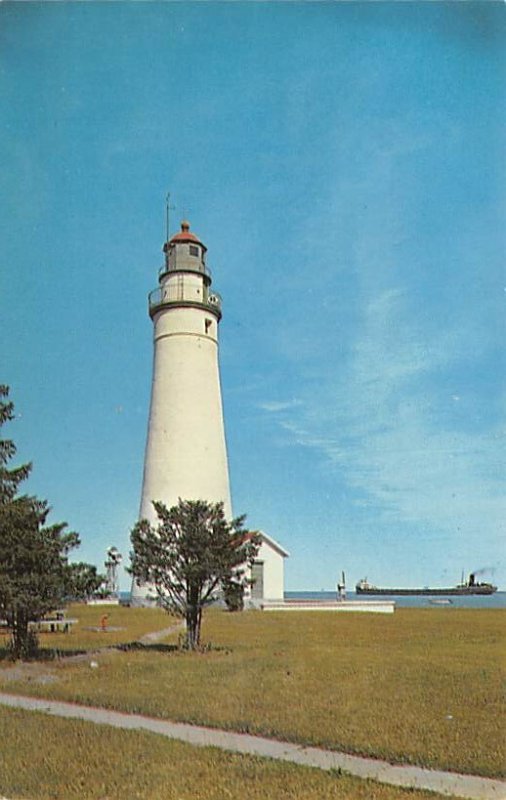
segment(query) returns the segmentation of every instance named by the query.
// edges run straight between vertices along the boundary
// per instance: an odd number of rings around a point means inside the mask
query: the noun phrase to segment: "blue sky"
[[[83,539],[78,556],[100,565],[111,543],[129,553],[129,531],[138,514],[151,375],[151,324],[146,311],[146,294],[155,287],[165,230],[164,198],[169,189],[173,197],[172,233],[184,216],[207,245],[216,290],[224,296],[220,357],[234,512],[247,514],[249,526],[263,529],[289,549],[286,589],[332,589],[343,568],[350,584],[365,576],[382,585],[454,585],[463,570],[490,568],[488,576],[506,589],[504,459],[505,157],[505,6],[501,3],[116,3],[5,3],[0,6],[0,82],[3,105],[0,145],[4,158],[0,221],[2,237],[2,380],[10,385],[18,416],[8,431],[18,445],[18,458],[35,463],[28,489],[50,500],[56,520],[66,519]]]

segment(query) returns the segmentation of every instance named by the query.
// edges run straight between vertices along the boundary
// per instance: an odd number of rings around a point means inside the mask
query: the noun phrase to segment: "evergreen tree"
[[[6,466],[16,453],[16,447],[12,440],[0,440],[0,507],[13,500],[17,492],[18,485],[27,478],[31,471],[32,465],[28,463],[10,470]],[[14,418],[14,406],[12,402],[3,398],[8,398],[9,390],[7,386],[0,384],[0,427]]]
[[[168,611],[183,617],[186,622],[187,646],[191,649],[197,649],[200,643],[202,612],[205,606],[213,602],[220,587],[232,580],[237,584],[246,584],[246,566],[253,562],[260,544],[258,536],[243,530],[244,516],[229,522],[225,518],[222,503],[208,503],[204,501],[186,501],[180,499],[178,504],[169,509],[161,502],[153,502],[159,521],[155,528],[145,519],[138,522],[132,530],[131,538],[133,546],[130,571],[138,581],[154,585],[160,605]]]
[[[83,562],[73,563],[68,565],[68,580],[67,599],[72,600],[85,600],[95,596],[103,596],[100,590],[106,582],[106,575],[98,573],[96,566]],[[105,593],[106,596],[111,593]]]
[[[7,464],[15,456],[16,448],[12,440],[0,439],[0,617],[6,620],[12,632],[11,652],[14,658],[26,658],[36,654],[38,640],[30,627],[30,623],[37,620],[60,605],[66,597],[80,595],[83,582],[75,581],[78,572],[82,579],[84,564],[77,572],[68,562],[68,553],[80,544],[77,533],[66,531],[67,523],[46,524],[50,509],[47,503],[29,495],[18,495],[18,486],[30,475],[31,463],[10,469]],[[13,403],[8,400],[9,388],[0,384],[0,427],[15,417]]]

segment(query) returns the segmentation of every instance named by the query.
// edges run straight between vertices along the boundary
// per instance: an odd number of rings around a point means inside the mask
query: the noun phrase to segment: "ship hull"
[[[469,586],[435,589],[428,588],[420,589],[385,589],[373,587],[365,588],[356,587],[356,595],[408,596],[458,596],[481,595],[490,595],[497,591],[497,587],[490,585],[479,586],[467,587]]]

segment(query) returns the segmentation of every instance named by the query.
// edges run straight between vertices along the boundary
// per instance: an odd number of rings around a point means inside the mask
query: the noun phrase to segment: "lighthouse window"
[[[199,249],[197,246],[191,245],[190,244],[189,249],[190,255],[199,257]]]

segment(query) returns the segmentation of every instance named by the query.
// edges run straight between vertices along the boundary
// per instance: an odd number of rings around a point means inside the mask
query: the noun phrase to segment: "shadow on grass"
[[[98,654],[102,651],[111,651],[130,652],[134,651],[164,653],[168,654],[177,652],[185,653],[190,651],[178,644],[151,643],[147,644],[137,641],[127,643],[108,645],[99,648],[77,649],[39,648],[38,652],[29,659],[24,659],[25,663],[51,662],[57,660],[63,660],[74,657]],[[213,652],[218,652],[226,654],[231,652],[229,648],[207,645],[195,651],[198,655]],[[12,660],[12,655],[8,647],[0,647],[0,662]]]
[[[128,643],[115,645],[112,648],[124,652],[136,651],[151,652],[161,652],[166,653],[179,651],[182,649],[176,644],[164,644],[156,643],[146,644],[136,641]]]
[[[157,652],[168,653],[178,651],[182,649],[176,644],[143,644],[135,641],[129,643],[110,645],[104,647],[84,649],[39,648],[38,652],[29,658],[24,659],[25,663],[32,663],[53,661],[78,656],[91,655],[99,653],[106,650],[114,650],[124,652],[134,651]],[[0,662],[10,661],[14,662],[11,651],[6,647],[0,647]]]
[[[132,651],[170,653],[178,652],[185,653],[193,652],[180,644],[171,644],[151,643],[147,644],[137,641],[130,643],[115,645],[112,648],[118,650],[125,652]],[[230,648],[216,646],[209,644],[205,644],[193,651],[197,654],[204,654],[212,652],[218,652],[227,654],[231,652]]]
[[[36,654],[25,660],[27,663],[30,662],[34,663],[52,661],[72,656],[84,655],[89,651],[81,649],[66,649],[64,650],[56,648],[40,648]],[[5,661],[13,661],[11,651],[6,647],[0,647],[0,662]]]

